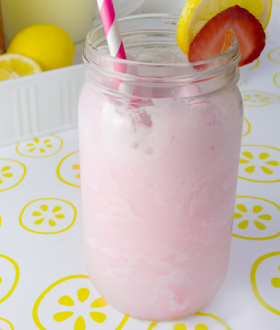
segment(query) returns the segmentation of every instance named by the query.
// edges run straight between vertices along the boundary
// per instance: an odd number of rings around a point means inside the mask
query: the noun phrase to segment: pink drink
[[[201,309],[215,296],[224,280],[228,265],[243,117],[241,97],[236,85],[238,56],[236,46],[230,50],[230,56],[225,55],[204,69],[195,70],[186,63],[179,68],[168,64],[160,67],[129,62],[126,69],[132,75],[128,78],[123,74],[119,81],[87,63],[86,75],[87,79],[80,96],[79,119],[85,256],[90,278],[96,288],[108,303],[122,312],[137,318],[155,320],[165,320],[193,314]],[[181,61],[175,46],[168,46],[167,52],[161,42],[157,49],[129,50],[136,60],[155,61],[168,63]],[[112,63],[112,59],[96,56],[101,53],[88,47],[86,52],[87,60],[91,58],[108,69]],[[186,70],[192,73],[192,84],[181,83],[183,75],[188,83]],[[153,24],[161,28],[156,19],[148,18],[143,25]],[[165,29],[174,29],[173,25],[161,23]],[[139,29],[144,18],[138,18],[139,26],[134,29]],[[223,70],[218,72],[222,62],[225,66]],[[210,78],[204,82],[200,75]],[[155,37],[147,35],[147,41]]]

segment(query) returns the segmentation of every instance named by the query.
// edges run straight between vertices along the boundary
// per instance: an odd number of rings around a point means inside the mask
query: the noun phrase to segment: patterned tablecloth
[[[249,66],[247,82],[241,87],[245,108],[244,128],[234,222],[231,255],[228,275],[221,290],[209,306],[196,315],[182,321],[155,323],[135,320],[119,313],[106,304],[92,286],[87,276],[83,256],[81,230],[80,176],[77,129],[28,141],[0,149],[0,330],[33,330],[37,329],[56,330],[83,330],[87,329],[106,330],[244,330],[280,330],[280,105],[280,40],[276,38],[279,30],[279,11],[275,9],[268,30],[267,46],[260,58]]]

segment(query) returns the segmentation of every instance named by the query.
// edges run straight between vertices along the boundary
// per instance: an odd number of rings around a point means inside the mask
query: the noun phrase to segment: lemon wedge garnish
[[[19,77],[33,74],[37,73],[42,72],[42,70],[38,64],[34,61],[33,60],[18,54],[5,54],[0,56],[0,81],[11,79]]]
[[[209,21],[218,14],[230,7],[237,5],[248,10],[253,15],[260,21],[264,29],[266,28],[270,19],[272,7],[272,0],[188,0],[184,7],[179,20],[177,28],[177,41],[178,45],[185,54],[188,54],[189,47],[197,34],[206,24]]]

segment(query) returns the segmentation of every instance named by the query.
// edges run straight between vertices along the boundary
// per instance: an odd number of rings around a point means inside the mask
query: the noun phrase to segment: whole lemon
[[[18,54],[25,56],[32,59],[37,62],[44,71],[56,69],[69,66],[73,63],[75,47],[70,37],[67,32],[58,26],[46,24],[39,24],[30,26],[18,32],[11,41],[9,47],[8,45],[7,53]]]

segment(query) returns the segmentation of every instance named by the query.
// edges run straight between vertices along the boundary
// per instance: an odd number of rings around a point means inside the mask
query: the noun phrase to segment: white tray
[[[0,82],[0,98],[1,102],[0,111],[0,146],[17,142],[37,136],[44,135],[71,128],[77,125],[77,108],[79,93],[84,80],[83,74],[84,68],[84,64],[78,65],[34,75]]]

